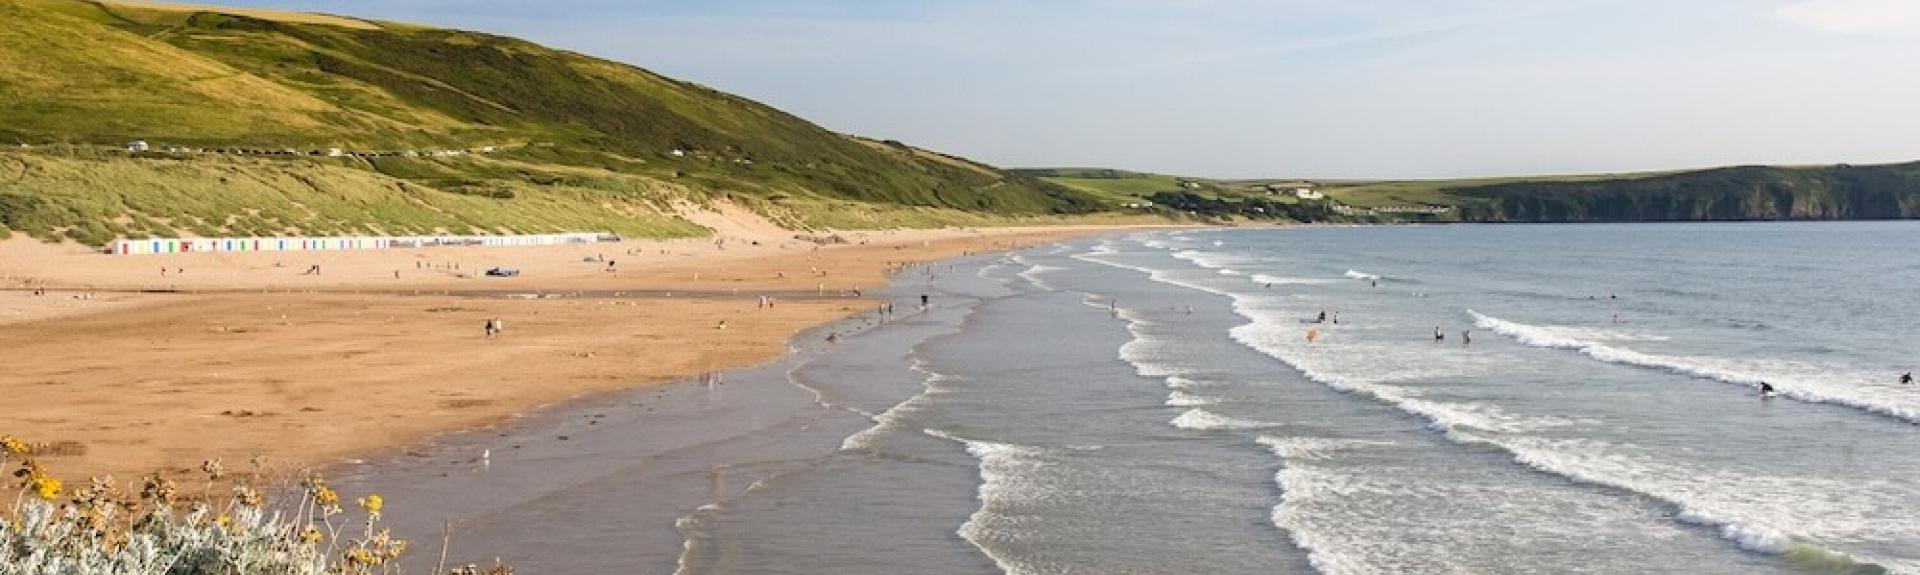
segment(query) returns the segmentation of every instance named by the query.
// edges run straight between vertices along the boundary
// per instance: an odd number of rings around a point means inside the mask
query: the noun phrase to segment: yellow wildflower
[[[232,517],[226,514],[222,514],[216,518],[216,524],[223,528],[231,527],[232,522]]]
[[[299,535],[301,540],[309,544],[316,544],[322,540],[324,536],[321,530],[312,526],[308,526],[301,531]]]
[[[59,497],[62,489],[62,485],[60,481],[54,478],[41,475],[37,475],[30,480],[29,487],[34,494],[42,499],[50,501]]]
[[[242,506],[257,508],[262,505],[263,499],[260,493],[256,490],[244,485],[239,485],[234,487],[235,501]]]
[[[378,516],[383,508],[383,500],[381,496],[375,494],[364,497],[357,500],[359,506],[366,510],[369,514]]]
[[[0,436],[0,451],[7,455],[25,456],[30,454],[31,449],[29,445],[23,441],[11,435]]]
[[[344,558],[351,564],[362,565],[376,565],[380,560],[370,552],[363,548],[356,548],[348,551],[344,554]]]
[[[322,485],[317,487],[313,493],[313,500],[315,504],[324,507],[332,507],[338,505],[339,501],[339,497],[337,493],[329,487]]]

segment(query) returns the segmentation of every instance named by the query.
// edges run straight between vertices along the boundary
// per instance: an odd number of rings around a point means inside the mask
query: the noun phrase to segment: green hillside
[[[867,202],[923,214],[943,212],[958,218],[1039,216],[1093,212],[1099,203],[1085,192],[890,142],[873,142],[840,135],[756,102],[620,64],[500,36],[338,17],[65,0],[0,0],[0,141],[34,146],[8,150],[21,158],[23,177],[0,181],[0,211],[0,223],[33,232],[122,223],[147,214],[110,212],[152,204],[86,196],[116,193],[47,181],[57,166],[38,172],[50,144],[67,151],[60,160],[117,164],[125,158],[69,151],[145,140],[157,148],[295,150],[301,154],[254,163],[227,155],[187,154],[177,159],[200,171],[282,169],[369,193],[394,183],[365,184],[353,170],[418,186],[409,192],[458,206],[447,216],[530,231],[594,221],[570,217],[482,218],[474,201],[491,202],[496,210],[549,209],[527,199],[571,196],[527,193],[586,175],[621,182],[618,194],[741,194],[802,220],[837,202]],[[485,161],[444,161],[439,158],[312,158],[314,151],[382,152],[483,149],[496,148]],[[299,226],[302,230],[343,232],[390,226],[437,227],[441,219],[359,220],[350,215],[332,225]],[[161,175],[135,166],[108,168],[141,182]],[[212,222],[252,216],[213,211],[184,214]],[[34,216],[18,215],[20,205],[34,206]],[[620,210],[608,208],[594,217],[614,217]],[[199,185],[183,179],[170,187]],[[594,210],[569,208],[582,217]]]
[[[1920,162],[1898,165],[1793,167],[1747,166],[1626,178],[1611,178],[1588,181],[1521,181],[1446,189],[1461,208],[1462,219],[1473,221],[1522,221],[1545,222],[1896,219],[1920,217]]]
[[[1920,218],[1920,163],[1894,165],[1785,167],[1749,166],[1687,171],[1438,180],[1326,181],[1290,180],[1208,180],[1100,169],[1035,169],[1018,171],[1089,192],[1111,201],[1135,198],[1178,210],[1216,217],[1346,222],[1595,222],[1872,219]],[[1325,194],[1325,199],[1299,200],[1284,192],[1303,187]],[[1191,188],[1180,188],[1179,182],[1195,182]]]

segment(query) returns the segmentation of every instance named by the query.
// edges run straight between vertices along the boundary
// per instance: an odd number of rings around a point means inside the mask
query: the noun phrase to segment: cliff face
[[[1464,221],[1493,222],[1578,222],[1893,219],[1920,217],[1920,163],[1876,166],[1835,166],[1802,168],[1736,167],[1638,178],[1577,182],[1525,182],[1450,189],[1446,191],[1461,199],[1461,216]]]

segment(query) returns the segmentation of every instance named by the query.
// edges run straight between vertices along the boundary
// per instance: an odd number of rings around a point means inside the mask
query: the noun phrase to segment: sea
[[[414,563],[432,568],[445,542],[452,565],[503,560],[532,573],[985,573],[1030,574],[1319,573],[1920,573],[1920,386],[1899,381],[1920,362],[1920,223],[1865,222],[1327,227],[1132,232],[923,265],[903,272],[883,295],[896,303],[891,319],[876,311],[799,335],[789,356],[760,367],[555,407],[501,428],[461,434],[347,470],[343,485],[386,494],[396,531],[415,540]]]

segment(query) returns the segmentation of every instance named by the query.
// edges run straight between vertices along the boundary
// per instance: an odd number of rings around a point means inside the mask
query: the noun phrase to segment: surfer
[[[1435,342],[1442,342],[1445,340],[1445,336],[1440,327],[1436,326],[1434,329],[1434,338]]]
[[[1914,380],[1912,373],[1910,371],[1903,374],[1900,378],[1900,383],[1904,385],[1908,385],[1913,384]]]
[[[1763,399],[1770,398],[1775,395],[1775,389],[1769,383],[1762,381],[1760,384],[1760,394]]]

